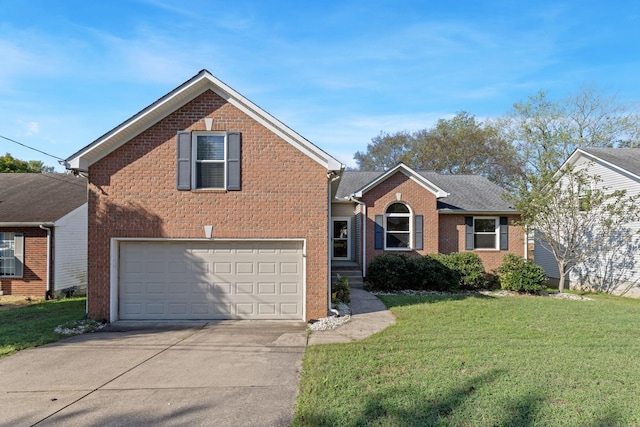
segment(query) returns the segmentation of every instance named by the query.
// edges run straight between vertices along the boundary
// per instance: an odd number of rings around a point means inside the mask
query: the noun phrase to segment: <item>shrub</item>
[[[441,254],[434,255],[435,259],[441,262],[444,266],[453,271],[458,273],[459,279],[459,287],[469,290],[484,289],[489,283],[482,261],[476,253],[470,252],[459,252],[461,253]]]
[[[368,289],[376,291],[396,291],[406,289],[419,289],[421,280],[419,273],[420,269],[418,265],[419,258],[409,256],[405,254],[385,253],[374,258],[370,263],[367,269],[367,275]]]
[[[341,302],[347,305],[350,301],[350,293],[349,282],[348,277],[338,274],[336,283],[332,284],[332,290],[331,288],[332,296],[332,303],[337,304]]]
[[[539,293],[545,289],[547,278],[543,268],[536,264],[527,260],[522,257],[511,254],[507,254],[503,259],[502,265],[497,269],[500,285],[502,289],[518,292]]]
[[[445,291],[454,292],[460,287],[461,277],[460,272],[447,267],[442,261],[440,255],[425,255],[420,261],[419,265],[420,269],[418,273],[422,280],[420,289],[439,291]]]

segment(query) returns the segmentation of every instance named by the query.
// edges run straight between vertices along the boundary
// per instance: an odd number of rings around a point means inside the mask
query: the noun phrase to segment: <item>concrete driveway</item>
[[[182,426],[217,426],[288,425],[292,419],[302,358],[306,343],[305,324],[294,322],[231,321],[175,324],[116,323],[102,331],[78,336],[0,359],[0,426],[121,426],[144,425]]]

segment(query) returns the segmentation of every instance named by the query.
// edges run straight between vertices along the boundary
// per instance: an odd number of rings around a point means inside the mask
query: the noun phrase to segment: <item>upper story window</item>
[[[237,132],[199,132],[179,131],[177,137],[177,190],[207,189],[235,191],[241,190],[241,134]]]
[[[483,218],[474,218],[474,249],[497,249],[499,242],[499,219],[495,217],[485,217]]]
[[[411,247],[411,216],[409,208],[403,203],[392,203],[387,209],[385,215],[386,222],[385,245],[385,249],[407,249]]]
[[[194,161],[193,188],[218,189],[226,189],[226,160],[227,156],[226,143],[226,134],[202,134],[194,133],[193,138]]]

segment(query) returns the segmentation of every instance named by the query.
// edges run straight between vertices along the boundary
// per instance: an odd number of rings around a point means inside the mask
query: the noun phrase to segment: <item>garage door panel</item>
[[[122,242],[120,248],[119,306],[121,319],[281,319],[301,320],[303,315],[303,269],[302,242],[235,241],[231,242]]]

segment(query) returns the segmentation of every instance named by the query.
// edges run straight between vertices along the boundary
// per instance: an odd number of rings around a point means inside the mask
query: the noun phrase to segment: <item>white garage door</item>
[[[179,320],[198,319],[288,319],[303,320],[303,253],[302,242],[292,241],[235,241],[229,242],[120,242],[119,317],[124,320],[163,319]]]

